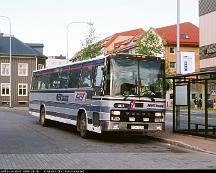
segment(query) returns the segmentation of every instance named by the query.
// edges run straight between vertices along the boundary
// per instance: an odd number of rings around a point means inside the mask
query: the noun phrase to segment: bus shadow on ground
[[[89,140],[90,144],[91,144],[95,142],[99,144],[110,144],[108,145],[117,144],[114,146],[120,146],[126,144],[133,147],[136,143],[138,148],[147,147],[148,149],[150,145],[150,151],[156,153],[160,152],[161,153],[171,152],[176,153],[186,153],[189,151],[183,150],[182,151],[181,147],[173,146],[175,145],[162,144],[166,148],[158,147],[162,145],[160,144],[158,146],[158,142],[161,143],[161,142],[154,139],[153,139],[145,134],[135,134],[115,132],[108,132],[100,134],[96,133],[90,133],[90,138],[86,139],[81,138],[79,132],[77,132],[76,127],[76,126],[71,125],[53,121],[49,121],[48,126],[48,127],[53,128],[69,133],[78,137],[82,140],[85,140],[87,143]],[[137,150],[135,151],[133,152],[137,152]]]
[[[95,140],[103,142],[122,143],[149,143],[153,141],[150,137],[142,133],[128,133],[120,132],[104,132],[101,134],[90,132],[90,134],[88,140]],[[68,124],[58,122],[54,121],[48,121],[48,127],[56,128],[67,132],[72,133],[77,136],[80,136],[79,132],[77,130],[76,126]]]

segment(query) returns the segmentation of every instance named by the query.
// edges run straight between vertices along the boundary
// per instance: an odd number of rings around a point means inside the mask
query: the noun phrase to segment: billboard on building
[[[184,74],[191,73],[195,72],[195,52],[181,52],[181,74]]]

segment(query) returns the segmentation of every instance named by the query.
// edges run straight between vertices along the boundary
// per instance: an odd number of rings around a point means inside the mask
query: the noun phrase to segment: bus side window
[[[71,70],[69,73],[69,77],[68,88],[79,88],[79,83],[80,73],[80,69],[75,69],[77,70]]]
[[[31,90],[37,90],[38,88],[38,76],[37,78],[34,74],[32,80]]]
[[[92,69],[90,66],[89,68],[85,68],[81,70],[80,85],[80,87],[92,87],[91,79],[92,73]]]
[[[102,82],[103,76],[103,68],[105,67],[101,66],[97,66],[96,71],[96,75],[95,86],[100,87]]]
[[[49,87],[49,75],[45,75],[43,76],[39,76],[37,80],[37,84],[36,82],[37,87],[35,88],[40,89],[48,89]]]
[[[61,72],[59,76],[60,82],[60,88],[68,88],[69,76],[69,72],[68,71],[64,71],[62,72]]]
[[[104,66],[102,65],[98,65],[100,66],[96,66],[94,70],[93,80],[94,84],[93,83],[94,89],[94,95],[96,95],[100,96],[102,93],[102,84],[103,74],[103,70]]]
[[[50,76],[50,77],[49,86],[50,84],[49,88],[54,89],[59,89],[60,87],[60,82],[59,73],[57,72],[55,73],[51,75]]]

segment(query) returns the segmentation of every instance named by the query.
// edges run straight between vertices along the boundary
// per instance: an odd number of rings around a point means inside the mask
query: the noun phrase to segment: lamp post
[[[177,46],[176,61],[176,74],[181,74],[181,65],[180,50],[180,25],[179,27],[180,19],[180,0],[177,0]]]
[[[70,22],[69,24],[68,22],[67,28],[67,32],[66,30],[67,36],[66,35],[67,44],[66,42],[67,46],[67,54],[66,61],[68,65],[68,60],[69,62],[68,57],[68,30],[70,25],[76,23],[83,24],[87,24],[92,26],[94,24],[91,22]]]
[[[180,48],[180,24],[179,26],[180,20],[180,0],[177,0],[177,33],[176,31],[177,37],[177,44],[176,61],[176,75],[180,75],[181,73],[181,65]],[[173,113],[173,131],[181,129],[180,128],[180,107],[178,104],[175,109],[176,109],[176,117],[174,117],[175,115],[174,111]],[[175,94],[177,93],[172,93]],[[174,122],[175,121],[177,122]]]
[[[10,93],[9,91],[10,95],[10,107],[12,107],[12,94],[11,90],[12,84],[11,85],[12,81],[12,64],[11,49],[11,21],[9,17],[5,16],[0,16],[0,17],[5,18],[9,21],[10,29],[10,47],[9,45],[10,49],[10,91],[9,89]]]

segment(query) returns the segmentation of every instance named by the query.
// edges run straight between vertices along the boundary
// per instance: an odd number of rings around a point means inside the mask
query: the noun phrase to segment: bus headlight
[[[155,118],[155,122],[162,122],[162,118]]]
[[[129,117],[129,121],[135,121],[135,117]]]
[[[157,112],[156,114],[155,112],[155,117],[161,117],[162,115],[162,113]]]
[[[164,115],[165,117],[164,113],[155,113],[155,122],[159,122],[157,123],[161,122],[164,122]]]
[[[117,116],[119,116],[120,115],[120,111],[112,111],[111,114]]]
[[[149,118],[143,118],[144,123],[145,122],[149,122]]]
[[[120,121],[120,117],[118,117],[112,116],[111,119],[113,121]]]

